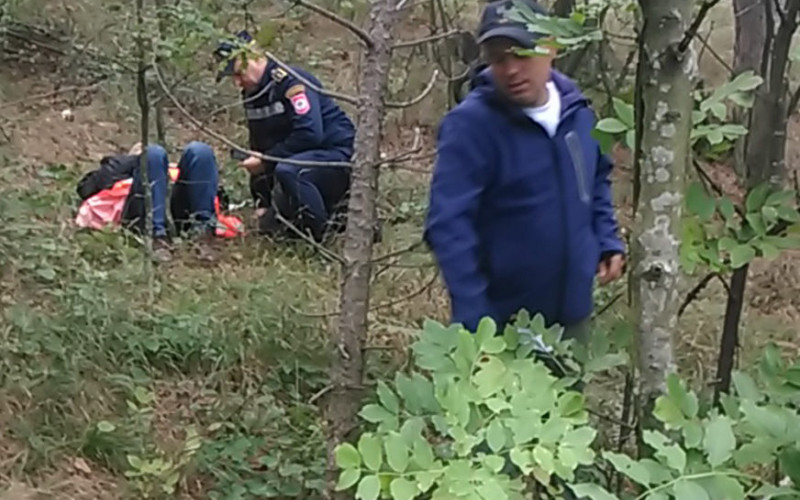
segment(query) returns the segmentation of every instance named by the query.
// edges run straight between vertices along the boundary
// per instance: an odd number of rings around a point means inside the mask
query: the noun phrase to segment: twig
[[[384,255],[372,259],[371,263],[377,263],[411,252],[420,246],[424,244],[424,240],[418,240],[412,244],[407,247],[397,251]]]
[[[698,297],[701,291],[705,289],[712,279],[716,277],[720,277],[719,273],[714,272],[708,274],[689,292],[681,305],[678,310],[677,317],[680,318],[683,314],[688,306]]]
[[[414,40],[404,41],[399,42],[392,46],[392,50],[415,47],[424,44],[455,36],[466,32],[462,30],[452,30],[445,32]]]
[[[636,429],[631,424],[622,421],[614,417],[608,416],[590,408],[586,408],[587,412],[599,418],[620,426],[622,428],[630,430]]]
[[[599,310],[598,309],[597,313],[593,316],[598,317],[602,315],[614,305],[623,295],[622,293],[618,293],[610,300]]]
[[[427,282],[419,289],[407,295],[394,300],[375,305],[370,307],[368,311],[373,311],[387,308],[409,300],[420,295],[432,287],[438,277],[438,273],[434,273],[431,279]],[[341,311],[337,311],[326,313],[306,313],[293,308],[292,309],[297,313],[305,317],[312,318],[325,318],[339,315]]]
[[[330,11],[313,3],[306,0],[294,0],[295,4],[303,6],[321,15],[326,18],[343,26],[349,30],[365,43],[368,48],[371,48],[374,44],[374,42],[368,33],[353,23]]]
[[[272,52],[264,50],[264,54],[271,59],[280,67],[294,77],[313,90],[321,94],[336,98],[354,105],[357,106],[360,104],[360,99],[341,93],[320,88],[301,75],[287,64],[276,57]]]
[[[704,47],[704,49],[708,50],[721,65],[732,75],[734,74],[734,70],[722,57],[708,42],[711,35],[710,31],[708,36],[705,40],[701,37],[698,38]]]
[[[284,217],[276,210],[275,213],[276,219],[285,225],[320,252],[325,257],[333,261],[341,264],[345,264],[345,258],[325,248],[298,228]]]
[[[0,104],[0,109],[14,106],[35,100],[42,99],[73,91],[86,91],[91,90],[99,86],[101,82],[97,82],[87,86],[76,86],[68,87],[45,93],[35,95],[9,102]]]
[[[226,137],[210,129],[188,112],[185,108],[168,89],[164,81],[157,65],[153,65],[156,78],[163,92],[183,115],[199,130],[211,136],[232,148],[249,155],[257,157],[263,160],[302,166],[352,167],[352,163],[348,162],[324,162],[305,160],[297,160],[290,158],[280,158],[254,151],[241,147]]]
[[[405,108],[413,106],[417,104],[427,97],[430,93],[434,87],[437,78],[439,73],[439,69],[435,69],[432,74],[431,78],[426,88],[416,97],[408,101],[400,102],[386,102],[386,106],[390,108]]]
[[[779,17],[782,23],[785,23],[787,19],[787,13],[781,8],[780,1],[778,0],[774,0],[774,6],[775,10]]]
[[[697,16],[685,34],[678,46],[679,53],[685,52],[692,40],[696,35],[701,25],[711,8],[713,8],[720,0],[706,0],[701,6]]]

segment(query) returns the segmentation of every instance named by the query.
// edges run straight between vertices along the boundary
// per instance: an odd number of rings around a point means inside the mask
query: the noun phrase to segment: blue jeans
[[[339,203],[343,201],[348,193],[350,181],[350,172],[348,167],[304,166],[287,163],[278,163],[275,168],[275,176],[289,201],[289,214],[281,214],[289,220],[298,220],[301,229],[310,229],[315,239],[321,240],[326,224]],[[329,162],[341,162],[351,160],[347,151],[333,150],[310,150],[290,157],[294,160]]]
[[[193,226],[212,231],[216,225],[214,202],[218,186],[218,168],[213,151],[207,144],[195,141],[190,143],[185,147],[178,165],[180,172],[170,199],[172,216],[179,232]],[[148,145],[147,150],[147,160],[148,182],[151,187],[153,237],[165,237],[167,233],[167,209],[168,175],[169,159],[166,151],[161,145]],[[140,169],[136,169],[133,176],[132,199],[124,217],[127,219],[140,218],[144,211],[144,188],[142,182]]]

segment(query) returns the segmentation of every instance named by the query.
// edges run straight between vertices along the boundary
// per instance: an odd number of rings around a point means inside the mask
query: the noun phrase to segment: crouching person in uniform
[[[241,90],[248,124],[250,149],[269,156],[289,160],[285,162],[266,162],[252,155],[240,163],[250,174],[250,190],[255,202],[259,231],[263,235],[274,235],[282,225],[275,220],[275,210],[317,241],[321,240],[336,218],[343,215],[349,190],[351,172],[348,166],[315,166],[297,164],[290,161],[337,162],[349,162],[353,154],[355,128],[349,117],[332,99],[308,86],[306,81],[321,89],[321,83],[313,76],[300,68],[292,68],[305,82],[282,69],[276,62],[265,57],[248,55],[245,63],[236,51],[253,44],[250,34],[244,31],[238,34],[233,42],[222,42],[215,51],[216,59],[227,63],[217,76],[217,82],[229,75]]]
[[[241,222],[234,218],[222,215],[219,210],[220,199],[224,194],[219,185],[217,162],[212,148],[203,142],[191,142],[184,149],[177,165],[170,166],[166,150],[158,145],[148,145],[147,150],[147,180],[151,188],[153,247],[153,259],[158,262],[169,262],[173,256],[167,217],[167,202],[170,179],[174,182],[170,198],[170,210],[177,236],[191,234],[197,237],[196,253],[199,259],[205,261],[217,260],[217,251],[213,242],[217,236],[230,237],[240,233]],[[142,149],[140,144],[135,144],[127,154],[110,155],[103,158],[99,167],[87,173],[79,182],[77,189],[81,202],[75,223],[81,227],[99,229],[109,224],[119,225],[140,235],[145,233],[145,190],[140,167]]]

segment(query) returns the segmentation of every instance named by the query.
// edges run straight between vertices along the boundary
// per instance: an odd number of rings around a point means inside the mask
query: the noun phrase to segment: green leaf
[[[760,251],[763,258],[769,261],[772,261],[779,257],[780,251],[777,247],[765,242],[757,242],[756,246]]]
[[[719,120],[722,121],[726,119],[727,109],[724,103],[719,102],[711,105],[710,108],[711,113]]]
[[[496,453],[504,448],[506,441],[506,432],[504,427],[498,419],[494,419],[487,430],[487,441],[489,446],[494,453]]]
[[[768,500],[788,497],[793,499],[797,497],[797,493],[794,488],[786,487],[779,487],[769,484],[764,484],[757,490],[752,495],[760,500]]]
[[[716,145],[722,143],[724,140],[724,136],[721,130],[717,127],[710,129],[706,137],[710,145]]]
[[[748,213],[755,212],[759,212],[762,207],[765,203],[770,192],[770,186],[768,183],[764,183],[750,190],[746,198],[746,210]]]
[[[379,477],[376,475],[365,476],[360,482],[356,494],[356,499],[361,500],[377,500],[379,496],[381,487]]]
[[[703,220],[709,220],[713,214],[715,209],[715,203],[714,199],[707,195],[703,187],[700,183],[694,182],[689,186],[686,197],[686,205],[688,210],[699,217]]]
[[[634,116],[634,106],[614,96],[612,100],[613,107],[618,118],[627,128],[631,129],[635,127]]]
[[[713,467],[718,467],[731,458],[732,453],[736,446],[736,441],[730,420],[726,417],[722,416],[717,416],[710,421],[706,428],[704,443],[704,448],[708,456],[709,464]]]
[[[757,236],[764,236],[767,232],[767,228],[763,219],[762,215],[759,213],[748,213],[745,218],[746,220]]]
[[[731,199],[727,197],[722,197],[719,201],[719,212],[727,222],[731,222],[734,218],[735,214],[735,208],[733,203]]]
[[[358,468],[361,464],[361,457],[357,449],[351,443],[343,443],[336,448],[335,453],[335,459],[337,466],[344,469],[351,468]]]
[[[543,470],[549,474],[552,474],[555,470],[555,461],[553,452],[549,449],[538,444],[533,451],[533,459]]]
[[[101,421],[97,423],[97,428],[99,432],[106,433],[112,432],[116,429],[115,425],[107,421]]]
[[[635,129],[631,129],[626,133],[625,138],[625,143],[628,148],[632,150],[634,149],[635,145]]]
[[[694,418],[697,414],[699,407],[698,401],[696,395],[687,391],[679,377],[675,373],[670,373],[667,378],[668,393],[671,399],[677,404],[684,416],[688,418]]]
[[[567,392],[559,398],[558,404],[561,416],[567,418],[575,417],[584,411],[584,397],[582,394],[575,392]]]
[[[732,373],[732,380],[738,396],[743,399],[749,400],[754,402],[758,402],[762,399],[762,395],[755,382],[748,374],[737,370]]]
[[[679,427],[685,420],[683,413],[679,407],[673,399],[665,395],[661,395],[656,400],[655,407],[653,411],[653,415],[662,422],[672,427]]]
[[[686,465],[686,455],[683,449],[676,445],[671,443],[667,437],[657,431],[649,430],[643,431],[643,438],[646,444],[647,444],[656,450],[656,455],[664,458],[668,466],[680,473],[684,472]]]
[[[369,433],[363,433],[359,439],[358,446],[358,451],[360,452],[363,462],[371,471],[376,472],[380,470],[382,463],[382,456],[381,439]]]
[[[582,483],[580,484],[571,485],[570,488],[575,496],[578,498],[587,498],[593,500],[618,500],[618,498],[599,485],[591,483]]]
[[[651,482],[650,474],[647,468],[641,464],[631,459],[627,455],[609,452],[604,452],[603,457],[612,464],[617,471],[624,474],[639,484],[645,486],[649,486]]]
[[[708,493],[701,485],[696,482],[684,479],[681,479],[676,482],[674,486],[675,500],[710,500]]]
[[[380,380],[378,382],[377,391],[381,404],[390,412],[396,415],[399,411],[399,401],[397,397],[384,381]]]
[[[510,458],[513,463],[526,475],[530,473],[532,461],[532,454],[526,450],[524,450],[518,447],[516,447],[511,450],[510,454]]]
[[[357,468],[347,469],[343,470],[339,477],[338,482],[336,486],[336,491],[342,491],[352,487],[358,482],[361,476],[361,469]]]
[[[783,472],[792,479],[792,482],[796,485],[800,485],[800,450],[795,447],[790,447],[783,450],[779,456],[779,460],[782,473]]]
[[[383,406],[375,404],[367,404],[358,414],[365,420],[371,423],[379,423],[393,418],[396,416],[383,407]]]
[[[793,223],[800,221],[800,212],[796,209],[791,207],[785,206],[781,206],[777,208],[777,213],[779,218],[785,221]]]
[[[401,434],[392,432],[386,437],[384,445],[386,454],[387,463],[395,472],[404,473],[408,466],[409,462],[409,448]]]
[[[507,369],[503,362],[495,357],[491,356],[487,360],[479,362],[480,369],[473,378],[478,390],[479,395],[484,398],[488,398],[502,389]]]
[[[697,448],[701,445],[704,434],[703,431],[703,427],[695,419],[686,423],[683,428],[682,431],[684,438],[685,446],[688,448]]]
[[[726,500],[745,500],[745,490],[741,483],[734,478],[729,476],[715,476],[713,479],[713,483],[714,489],[719,493],[714,497]]]
[[[413,483],[402,477],[398,477],[393,480],[390,485],[390,492],[394,500],[411,500],[417,496],[420,492],[415,483]]]
[[[768,206],[776,208],[782,205],[787,205],[793,202],[795,198],[795,193],[790,190],[783,190],[771,193],[766,199],[765,206]]]
[[[507,500],[508,498],[507,494],[502,488],[496,479],[492,478],[487,480],[478,486],[477,489],[478,494],[485,500]]]
[[[422,469],[429,469],[433,466],[435,458],[432,446],[424,438],[420,437],[415,442],[413,448],[413,458],[417,465]]]
[[[730,253],[731,266],[735,269],[738,269],[752,261],[756,257],[756,252],[754,248],[747,244],[742,244],[734,248]]]
[[[482,351],[491,354],[498,354],[504,352],[506,349],[506,344],[505,340],[501,337],[494,337],[484,342],[481,348]]]
[[[626,126],[626,124],[616,118],[609,117],[601,120],[597,123],[596,128],[600,131],[613,134],[620,133],[627,131],[630,127]]]

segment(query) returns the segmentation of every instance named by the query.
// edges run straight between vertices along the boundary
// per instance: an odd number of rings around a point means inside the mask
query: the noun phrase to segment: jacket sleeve
[[[451,300],[453,322],[462,324],[471,331],[475,331],[481,318],[492,313],[487,295],[488,282],[481,269],[477,219],[482,195],[485,190],[488,177],[487,151],[481,147],[480,137],[463,122],[463,117],[451,114],[444,118],[439,130],[436,162],[432,179],[428,211],[425,226],[424,238],[434,254],[449,292]]]
[[[625,245],[618,235],[618,225],[614,210],[610,177],[612,163],[609,157],[601,152],[598,146],[598,163],[594,185],[593,208],[593,225],[595,234],[599,240],[601,255],[605,255],[617,253],[625,253]]]
[[[292,117],[291,119],[292,131],[286,138],[271,148],[266,154],[282,158],[287,158],[303,151],[322,148],[324,141],[323,124],[319,96],[317,92],[305,86],[297,80],[292,77],[285,86],[284,100],[291,108]]]

